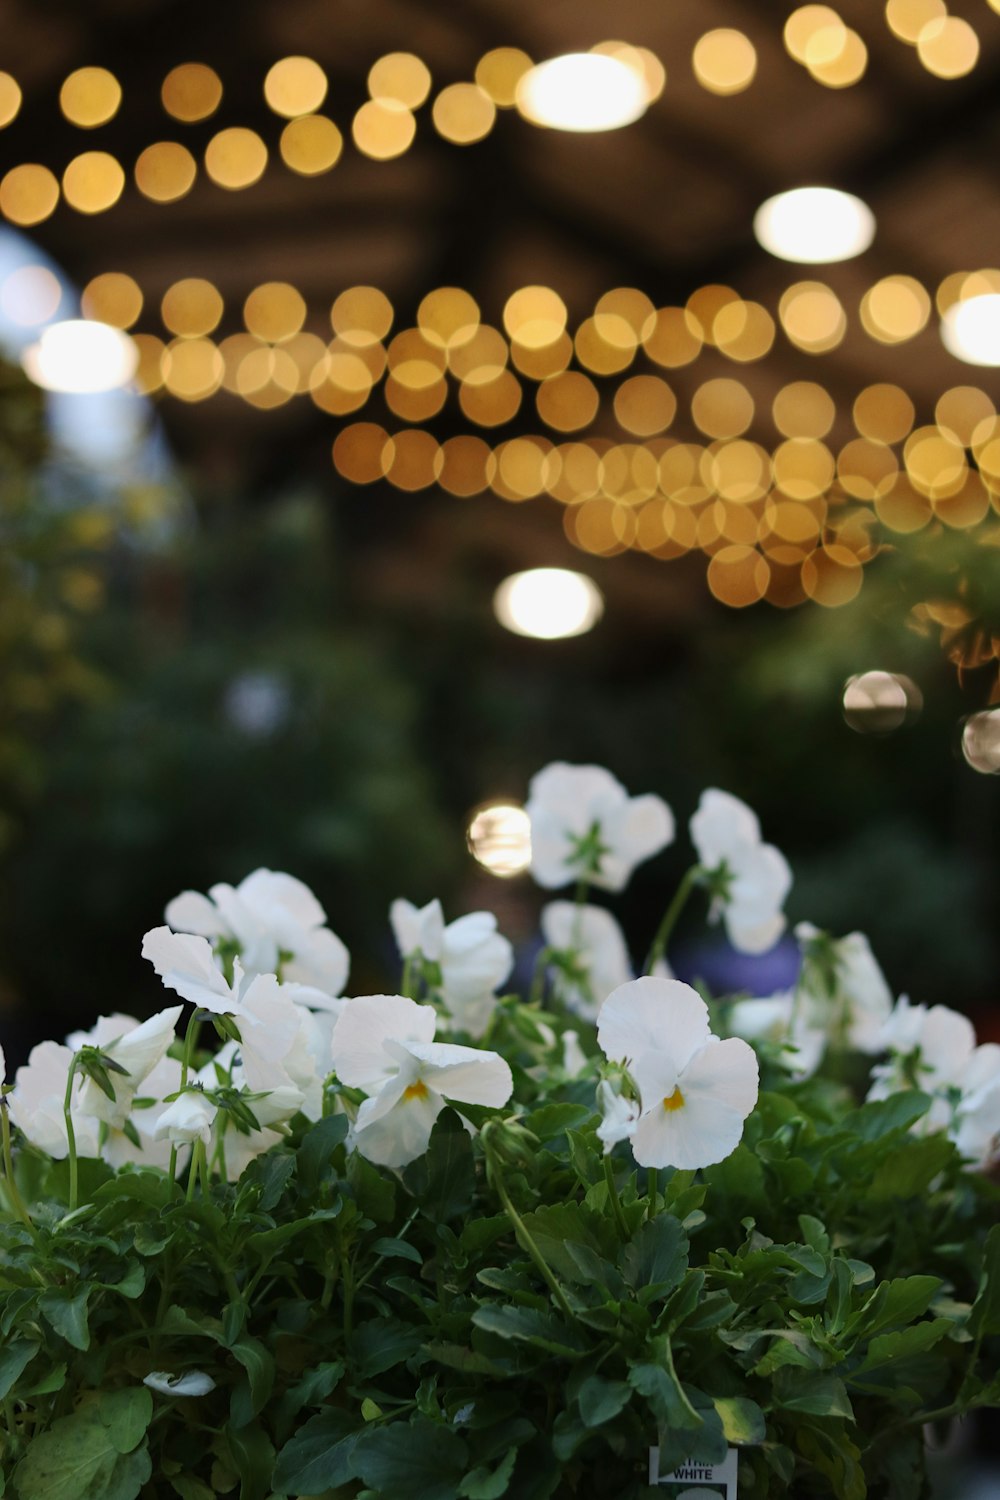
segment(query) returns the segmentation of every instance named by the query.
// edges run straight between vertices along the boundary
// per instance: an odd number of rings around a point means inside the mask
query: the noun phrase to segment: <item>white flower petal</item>
[[[374,1101],[365,1101],[358,1114],[353,1137],[355,1147],[368,1161],[393,1168],[403,1167],[426,1152],[434,1123],[444,1106],[445,1100],[429,1088],[425,1093],[399,1098],[387,1112],[373,1119],[365,1116],[365,1106]]]
[[[185,891],[169,902],[164,912],[166,924],[174,931],[196,935],[211,939],[227,935],[226,929],[217,906],[203,894],[192,891]]]
[[[390,921],[399,952],[405,959],[418,951],[428,960],[436,962],[441,954],[444,929],[444,919],[440,901],[435,899],[422,908],[418,908],[412,903],[402,898],[397,898],[390,907]]]
[[[657,1168],[671,1166],[680,1170],[693,1170],[719,1162],[732,1153],[742,1137],[744,1117],[736,1110],[725,1104],[713,1104],[700,1100],[670,1112],[660,1103],[642,1114],[631,1138],[632,1151],[638,1166]]]
[[[690,834],[703,868],[714,870],[724,861],[731,864],[734,852],[742,848],[760,844],[760,828],[758,818],[745,803],[731,794],[715,788],[709,788],[702,792],[698,808],[690,821]]]
[[[495,1052],[451,1044],[429,1043],[412,1043],[407,1046],[408,1052],[420,1063],[419,1076],[428,1086],[449,1100],[498,1108],[507,1102],[513,1089],[513,1079],[508,1063]]]
[[[561,973],[557,978],[558,992],[565,1005],[585,1019],[595,1021],[607,994],[634,978],[623,933],[612,913],[602,907],[565,901],[547,903],[541,914],[542,933],[548,946],[561,952],[573,951],[578,965],[586,971],[587,981],[582,985],[570,984]]]
[[[173,933],[164,925],[145,933],[142,945],[142,956],[151,962],[164,984],[195,1005],[217,1013],[233,1012],[237,1005],[236,988],[230,986],[215,961],[211,946],[205,938],[193,935]]]
[[[395,995],[375,995],[356,998],[348,1001],[334,1028],[331,1043],[333,1065],[341,1081],[350,1087],[358,1087],[369,1093],[397,1072],[397,1064],[384,1048],[387,1041],[410,1042],[432,1042],[436,1026],[434,1007],[421,1005],[406,997]]]
[[[611,850],[602,860],[600,874],[594,878],[594,884],[604,889],[619,891],[624,889],[635,866],[658,853],[674,841],[675,820],[671,809],[662,798],[654,794],[646,794],[630,799],[606,819],[601,830]]]
[[[175,1375],[168,1372],[152,1372],[144,1377],[143,1384],[159,1393],[170,1396],[193,1397],[203,1396],[215,1389],[216,1383],[207,1373],[199,1371],[190,1371],[180,1375]]]
[[[154,1131],[154,1139],[168,1139],[173,1145],[192,1144],[199,1139],[208,1145],[217,1111],[215,1104],[199,1090],[190,1090],[182,1094],[161,1113]]]
[[[282,972],[284,980],[308,986],[329,996],[340,996],[346,986],[350,967],[350,955],[343,941],[327,927],[308,933],[294,949],[292,958],[285,961]]]
[[[327,919],[325,910],[308,886],[292,875],[261,868],[246,877],[237,888],[237,893],[248,908],[264,920],[271,920],[276,914],[294,927],[309,929],[323,926]]]
[[[711,1034],[707,1006],[695,990],[677,980],[645,976],[618,987],[604,1002],[598,1021],[598,1042],[608,1059],[626,1063],[645,1098],[644,1075],[655,1069],[655,1079],[661,1075],[664,1064],[680,1073],[694,1053],[707,1042]],[[648,1086],[656,1086],[651,1075]]]

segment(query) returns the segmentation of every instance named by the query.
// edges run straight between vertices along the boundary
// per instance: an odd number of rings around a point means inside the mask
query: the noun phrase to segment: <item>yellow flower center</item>
[[[423,1099],[428,1096],[428,1091],[427,1087],[423,1081],[419,1079],[405,1088],[403,1096],[404,1100]]]
[[[684,1107],[685,1101],[684,1096],[678,1085],[674,1089],[670,1095],[663,1098],[663,1109],[667,1112],[672,1112]]]

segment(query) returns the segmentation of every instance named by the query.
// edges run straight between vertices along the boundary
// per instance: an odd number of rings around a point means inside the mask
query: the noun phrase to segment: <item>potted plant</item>
[[[1000,1245],[997,1190],[985,1172],[1000,1126],[1000,1047],[976,1045],[970,1022],[953,1010],[894,1001],[864,938],[797,929],[803,960],[794,990],[762,1000],[704,995],[671,977],[665,956],[680,906],[700,891],[738,949],[763,952],[780,936],[790,871],[743,802],[710,789],[690,822],[696,854],[635,977],[616,919],[590,893],[623,890],[635,865],[674,839],[674,817],[659,797],[631,798],[606,770],[557,764],[537,775],[530,796],[533,874],[547,888],[575,885],[575,900],[550,902],[531,994],[504,994],[513,952],[488,912],[445,923],[440,906],[395,902],[390,917],[404,963],[399,995],[346,998],[348,955],[313,894],[292,877],[260,869],[238,886],[178,896],[142,947],[177,1002],[143,1023],[115,1013],[61,1044],[42,1043],[2,1094],[4,1212],[0,1221],[0,1444],[4,1495],[21,1500],[136,1500],[348,1496],[363,1500],[605,1500],[669,1494],[911,1499],[926,1492],[924,1428],[999,1401]]]

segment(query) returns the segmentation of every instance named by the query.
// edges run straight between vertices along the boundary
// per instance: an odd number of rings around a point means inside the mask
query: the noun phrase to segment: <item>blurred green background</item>
[[[108,490],[47,455],[38,395],[10,370],[0,373],[0,506],[4,537],[0,621],[0,1022],[9,1062],[22,1059],[31,1043],[114,1009],[152,1010],[163,992],[138,955],[142,936],[177,891],[240,879],[259,864],[292,871],[314,887],[354,957],[351,990],[364,993],[396,983],[385,912],[393,896],[443,897],[448,914],[493,903],[510,935],[527,942],[543,895],[524,877],[504,883],[481,872],[465,849],[468,811],[490,796],[524,797],[530,774],[553,758],[604,763],[634,792],[658,790],[684,823],[705,785],[723,786],[750,801],[796,871],[789,914],[838,931],[867,930],[895,991],[968,1009],[991,1035],[997,966],[996,778],[974,773],[959,754],[961,718],[987,701],[988,673],[957,674],[936,637],[909,628],[912,603],[961,579],[979,614],[1000,599],[1000,551],[937,535],[897,548],[868,569],[860,598],[842,610],[724,610],[687,566],[630,558],[680,601],[644,630],[609,613],[592,635],[553,644],[515,638],[495,623],[489,601],[502,572],[467,508],[429,589],[374,585],[389,526],[402,578],[422,570],[414,509],[387,495],[379,524],[354,496],[276,477],[247,495],[236,485]],[[842,716],[844,679],[872,667],[910,674],[924,695],[923,712],[887,735],[854,733]],[[639,954],[691,852],[682,827],[676,846],[637,873],[631,892],[614,903]],[[695,911],[679,936],[696,966],[706,950]],[[625,559],[590,560],[589,571],[607,589]]]

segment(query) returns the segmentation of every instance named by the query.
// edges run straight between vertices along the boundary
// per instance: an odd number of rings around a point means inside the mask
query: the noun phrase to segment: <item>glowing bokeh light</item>
[[[494,595],[493,606],[496,618],[509,631],[527,637],[544,640],[565,639],[585,633],[594,627],[604,612],[603,596],[595,583],[586,575],[560,568],[537,568],[511,575],[501,583]]]
[[[940,325],[941,338],[948,352],[964,362],[981,366],[1000,367],[1000,292],[975,296],[955,303],[945,312]]]
[[[35,384],[47,390],[73,394],[88,394],[120,388],[132,379],[138,364],[138,352],[132,340],[120,330],[99,322],[84,320],[68,320],[53,324],[44,329],[37,343],[28,346],[22,353],[22,363],[26,373]]]
[[[867,205],[855,196],[831,188],[810,186],[796,189],[776,195],[763,203],[754,217],[754,233],[762,247],[777,258],[800,263],[817,264],[845,260],[863,253],[871,245],[875,232],[875,219]]]
[[[643,115],[649,102],[644,76],[618,58],[595,53],[571,53],[551,59],[532,68],[521,77],[516,90],[517,108],[526,119],[539,126],[573,132],[598,132],[620,128],[632,123]]]
[[[478,862],[491,873],[501,878],[509,878],[524,872],[531,863],[530,820],[524,808],[518,804],[507,802],[489,802],[475,809],[470,816],[467,831],[467,843],[470,851]]]

